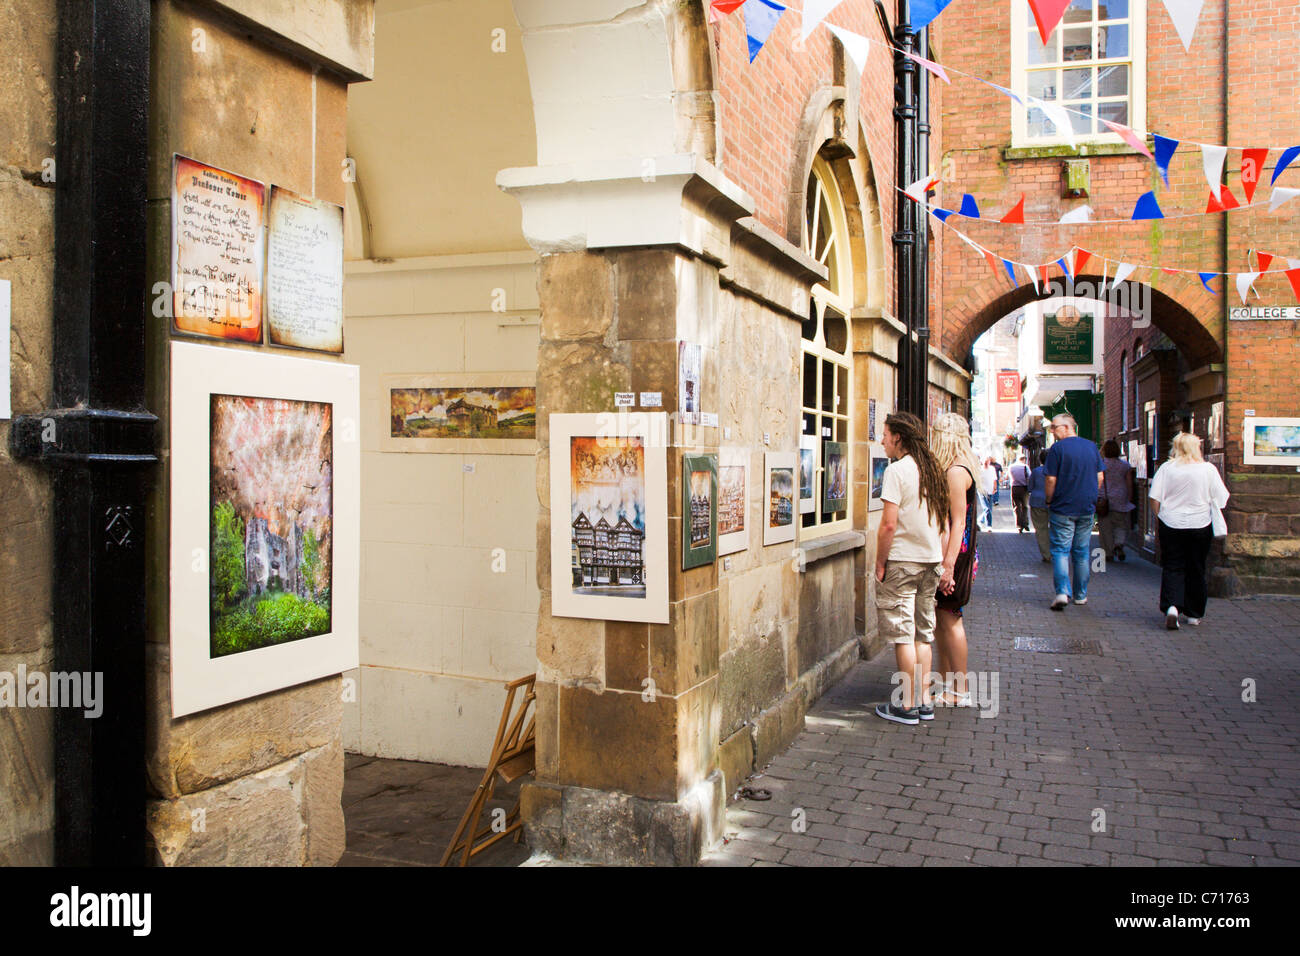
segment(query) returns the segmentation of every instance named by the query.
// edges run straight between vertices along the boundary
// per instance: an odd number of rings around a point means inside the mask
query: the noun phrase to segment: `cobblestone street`
[[[871,713],[875,702],[888,700],[895,664],[890,648],[858,666],[811,710],[796,743],[749,783],[772,792],[770,801],[739,800],[728,810],[728,843],[702,861],[707,866],[758,865],[1295,865],[1300,862],[1300,728],[1297,653],[1300,648],[1300,601],[1282,598],[1212,599],[1203,625],[1167,632],[1157,606],[1160,569],[1136,557],[1093,574],[1088,604],[1053,614],[1050,565],[1040,562],[1032,534],[1016,535],[1010,507],[998,507],[995,533],[980,538],[980,568],[966,619],[970,670],[997,676],[997,713],[939,707],[934,721],[910,727],[882,721]],[[1061,653],[1016,649],[1017,637],[1093,642],[1094,653]],[[1257,702],[1243,702],[1245,680],[1254,680]]]

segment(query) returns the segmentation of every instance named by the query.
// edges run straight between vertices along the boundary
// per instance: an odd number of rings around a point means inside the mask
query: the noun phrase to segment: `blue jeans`
[[[992,508],[992,501],[991,496],[979,494],[978,499],[980,509],[978,517],[979,523],[987,527],[991,527],[993,519]]]
[[[1049,516],[1049,532],[1055,592],[1077,600],[1086,598],[1090,576],[1090,542],[1095,515],[1071,516],[1051,512]],[[1070,571],[1073,564],[1074,590],[1071,590]]]

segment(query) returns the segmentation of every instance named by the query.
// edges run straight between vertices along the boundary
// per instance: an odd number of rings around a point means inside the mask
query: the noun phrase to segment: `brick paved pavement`
[[[892,649],[858,665],[811,710],[803,734],[750,785],[771,790],[771,801],[740,800],[728,809],[728,843],[705,858],[702,865],[1295,865],[1300,862],[1300,667],[1300,601],[1289,599],[1212,600],[1204,624],[1167,632],[1157,609],[1159,568],[1134,558],[1093,574],[1088,604],[1052,613],[1050,565],[1041,563],[1031,534],[1016,535],[1009,507],[998,508],[997,532],[980,538],[980,568],[967,618],[971,670],[998,673],[998,715],[981,719],[974,710],[938,709],[935,721],[912,727],[888,723],[872,715],[873,702],[888,699],[894,665]],[[1016,650],[1016,636],[1087,639],[1100,644],[1102,656]],[[1256,681],[1257,703],[1242,702],[1245,678]],[[1094,832],[1095,810],[1105,811],[1105,832]],[[807,828],[795,831],[797,808]]]

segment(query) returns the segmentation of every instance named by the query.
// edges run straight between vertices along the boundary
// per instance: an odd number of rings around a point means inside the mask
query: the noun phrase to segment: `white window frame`
[[[854,497],[853,469],[856,465],[852,449],[854,394],[852,339],[852,263],[848,245],[850,237],[843,199],[834,173],[822,157],[815,157],[808,187],[818,182],[827,198],[832,240],[828,248],[812,248],[814,240],[805,217],[803,251],[830,267],[829,256],[835,256],[834,267],[829,270],[837,279],[837,289],[833,291],[820,283],[811,289],[811,307],[817,315],[817,329],[813,341],[800,337],[800,425],[807,413],[814,416],[818,444],[814,470],[815,503],[813,524],[806,527],[802,524],[803,514],[796,514],[798,540],[808,540],[852,529]],[[844,443],[850,450],[848,499],[841,519],[823,520],[822,495],[824,463],[822,420],[843,423]],[[832,394],[832,412],[821,409],[823,362],[842,369],[847,394],[836,392]],[[837,352],[826,344],[824,323],[827,306],[843,316],[846,332],[845,352]],[[816,358],[817,380],[815,386],[816,406],[805,406],[804,355]],[[842,405],[846,411],[842,414],[833,410]]]
[[[1146,0],[1129,0],[1130,45],[1129,49],[1130,77],[1128,126],[1138,132],[1146,129]],[[1029,31],[1038,32],[1026,2],[1011,2],[1011,89],[1018,97],[1028,97],[1027,35]],[[1029,137],[1027,130],[1027,108],[1012,101],[1012,147],[1068,146],[1068,140],[1060,135]],[[1123,145],[1124,141],[1115,133],[1107,130],[1100,134],[1075,134],[1075,144],[1088,143]],[[1049,38],[1049,43],[1059,44],[1058,34],[1068,26],[1062,20]],[[1074,63],[1064,68],[1097,64],[1096,59]]]

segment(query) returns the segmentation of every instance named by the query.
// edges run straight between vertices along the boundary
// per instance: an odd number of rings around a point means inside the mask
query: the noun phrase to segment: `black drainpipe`
[[[916,413],[926,422],[929,407],[928,380],[930,339],[928,285],[928,222],[926,212],[918,207],[915,211],[916,220],[915,241],[915,284],[916,372],[913,380],[915,391],[913,400]],[[917,141],[918,178],[928,175],[930,171],[929,157],[931,129],[929,111],[929,73],[917,69],[918,116]],[[917,49],[921,56],[928,57],[928,26],[917,34]]]
[[[896,194],[896,227],[892,237],[895,253],[895,300],[899,319],[906,328],[906,335],[899,347],[897,403],[899,409],[925,415],[915,404],[917,370],[912,336],[916,328],[915,291],[916,213],[919,207],[900,190],[918,179],[916,156],[916,82],[917,64],[899,52],[895,52],[895,65],[896,180],[899,190]],[[897,0],[897,20],[894,39],[897,51],[914,52],[915,35],[910,27],[910,0]]]
[[[12,457],[48,465],[52,473],[54,529],[52,583],[55,672],[102,673],[102,715],[87,719],[83,709],[57,708],[54,712],[55,810],[55,862],[59,865],[138,865],[144,862],[145,630],[145,492],[155,464],[155,417],[145,409],[146,201],[150,51],[150,0],[58,0],[53,408],[13,420],[10,436]]]

